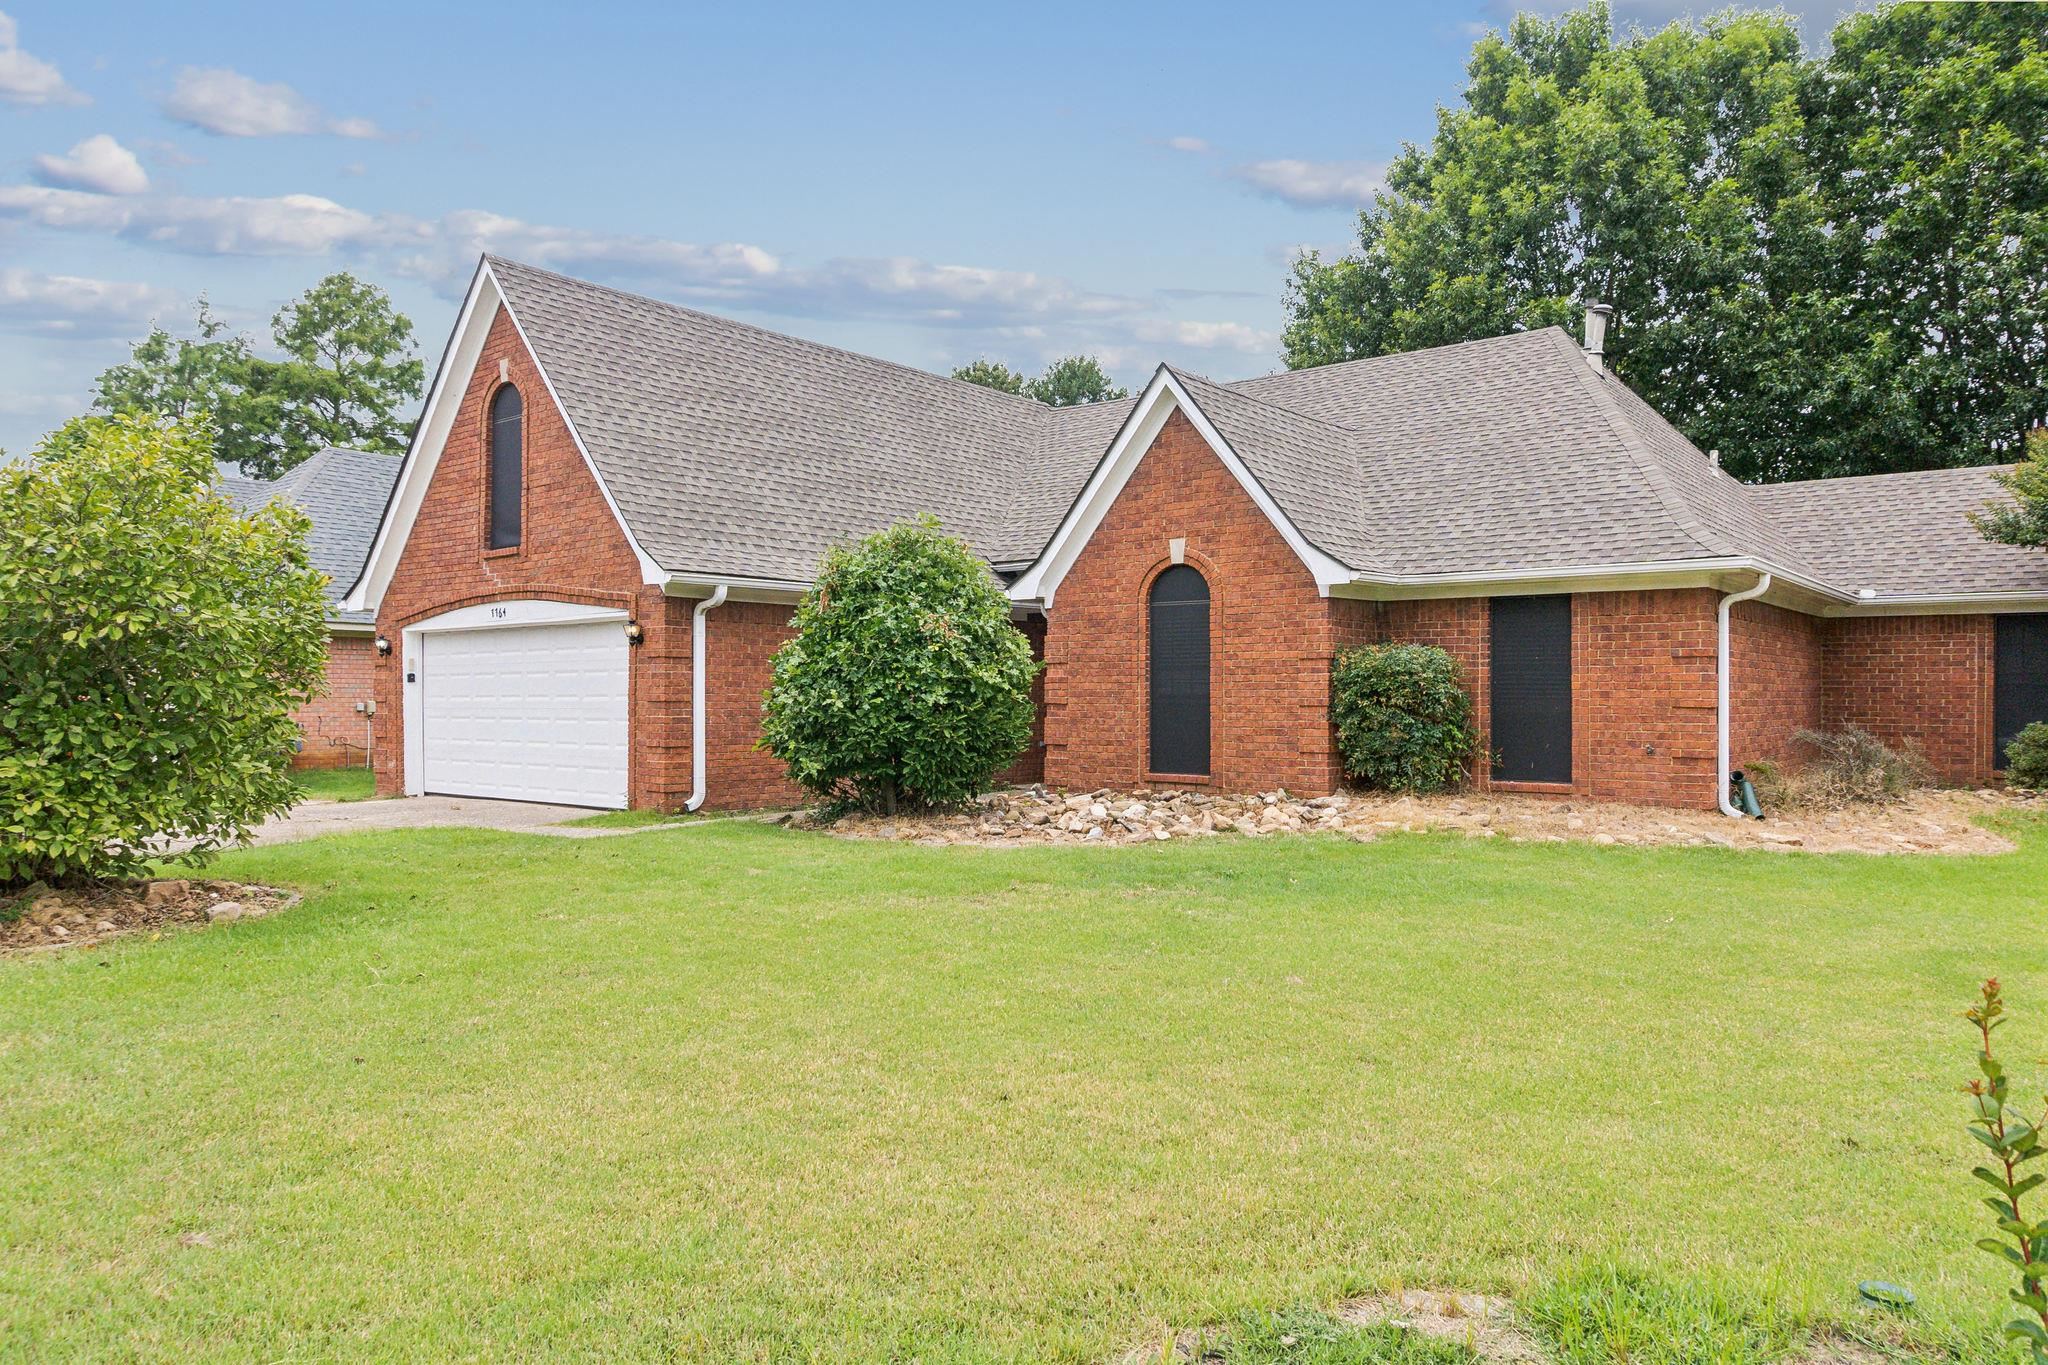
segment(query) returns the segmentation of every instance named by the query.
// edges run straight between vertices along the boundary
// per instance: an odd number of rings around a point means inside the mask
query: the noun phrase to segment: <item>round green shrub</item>
[[[1009,601],[984,563],[928,516],[829,550],[794,619],[798,634],[777,652],[765,701],[761,747],[782,760],[792,781],[829,802],[893,811],[898,805],[954,806],[986,790],[993,774],[1014,760],[1030,740],[1034,715],[1031,686],[1039,667],[1024,635],[1011,624]]]
[[[2011,787],[2034,790],[2048,789],[2048,722],[2035,722],[2024,727],[2006,747],[2006,776]]]
[[[1331,717],[1336,727],[1339,753],[1347,777],[1371,787],[1398,792],[1438,791],[1460,780],[1478,739],[1471,722],[1471,700],[1461,686],[1457,662],[1440,647],[1388,643],[1340,651],[1333,663]]]
[[[306,517],[283,503],[244,516],[216,490],[211,432],[140,416],[75,420],[46,440],[30,463],[0,467],[0,884],[135,874],[159,839],[191,840],[180,860],[198,863],[297,799],[288,771],[298,707],[323,686],[326,644],[322,575],[308,562]]]

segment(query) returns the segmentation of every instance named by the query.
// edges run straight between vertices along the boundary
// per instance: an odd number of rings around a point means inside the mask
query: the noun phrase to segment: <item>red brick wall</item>
[[[786,603],[729,602],[707,613],[707,806],[725,809],[752,809],[801,805],[809,799],[785,777],[782,762],[754,747],[759,739],[763,697],[771,678],[773,653],[795,633],[790,626],[795,607]],[[687,710],[678,731],[687,738],[689,728]]]
[[[1705,590],[1576,594],[1573,599],[1573,781],[1569,784],[1494,784],[1490,777],[1490,618],[1487,599],[1437,599],[1388,602],[1381,606],[1383,637],[1390,641],[1436,645],[1457,659],[1474,702],[1474,721],[1482,737],[1482,755],[1474,764],[1478,788],[1685,807],[1711,806],[1715,801],[1715,595]]]
[[[450,435],[379,611],[378,631],[395,644],[392,655],[376,661],[378,790],[388,795],[403,791],[402,627],[457,607],[513,598],[540,598],[626,609],[643,625],[646,642],[635,649],[630,689],[630,799],[635,806],[673,804],[688,792],[688,603],[664,598],[658,588],[642,586],[638,563],[514,328],[502,312],[494,320],[475,370],[461,397]],[[522,396],[524,413],[522,544],[514,551],[485,551],[485,405],[497,386],[501,359]]]
[[[1825,624],[1822,619],[1759,602],[1737,603],[1731,610],[1731,763],[1738,769],[1760,759],[1783,764],[1799,757],[1792,739],[1798,730],[1824,728],[1823,687]]]
[[[366,759],[366,720],[353,708],[374,696],[373,643],[371,636],[352,634],[330,634],[326,665],[327,691],[298,710],[295,719],[300,729],[303,747],[292,762],[296,768],[325,768],[363,765]]]
[[[1047,626],[1046,781],[1073,789],[1148,782],[1147,598],[1153,579],[1170,564],[1169,540],[1185,538],[1186,561],[1206,576],[1210,591],[1212,742],[1210,786],[1228,791],[1283,788],[1296,793],[1328,792],[1338,777],[1327,714],[1327,679],[1339,619],[1297,557],[1181,413],[1172,415],[1057,590]],[[1359,637],[1362,608],[1345,604],[1344,632]]]
[[[1989,615],[1949,616],[1838,617],[1825,623],[1823,710],[1827,727],[1858,726],[1889,744],[1915,743],[1922,749],[1942,782],[1981,786],[1992,781],[1993,749],[1994,623]]]

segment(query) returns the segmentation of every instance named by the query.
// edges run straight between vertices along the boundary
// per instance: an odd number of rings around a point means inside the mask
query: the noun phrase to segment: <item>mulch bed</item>
[[[0,899],[0,953],[20,953],[93,946],[120,935],[160,934],[168,929],[205,927],[269,915],[298,903],[298,894],[277,888],[219,880],[160,879],[151,881],[111,882],[53,889],[39,882]]]

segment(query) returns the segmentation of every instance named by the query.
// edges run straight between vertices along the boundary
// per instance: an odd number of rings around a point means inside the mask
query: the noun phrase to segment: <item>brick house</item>
[[[303,768],[365,766],[370,759],[370,704],[374,697],[375,621],[371,612],[346,610],[341,600],[360,572],[399,471],[400,461],[388,455],[331,447],[319,451],[273,481],[249,479],[224,468],[220,477],[223,491],[241,507],[253,509],[278,498],[290,503],[310,518],[309,553],[314,566],[328,577],[328,618],[327,691],[300,708],[296,717],[302,740],[292,766]]]
[[[1967,518],[1998,491],[1983,468],[1750,488],[1722,472],[1600,363],[1604,312],[1590,316],[1587,349],[1557,328],[1220,385],[1162,366],[1134,399],[1062,410],[486,256],[479,266],[349,609],[374,614],[378,787],[608,806],[747,807],[793,800],[777,763],[753,748],[770,659],[820,555],[830,543],[928,511],[989,561],[1044,660],[1041,737],[1010,776],[1078,788],[1149,783],[1322,793],[1342,780],[1326,713],[1331,656],[1350,643],[1400,640],[1440,644],[1461,662],[1489,755],[1473,777],[1484,788],[1701,807],[1722,801],[1729,767],[1787,754],[1795,730],[1853,725],[1921,746],[1948,782],[1993,781],[2002,739],[2048,712],[2048,556],[1984,542]]]

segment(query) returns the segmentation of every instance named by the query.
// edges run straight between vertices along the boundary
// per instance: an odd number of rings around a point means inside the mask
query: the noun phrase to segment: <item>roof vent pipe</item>
[[[1604,369],[1604,347],[1608,326],[1615,310],[1612,305],[1596,301],[1587,306],[1584,318],[1584,349],[1589,362],[1597,369]]]

